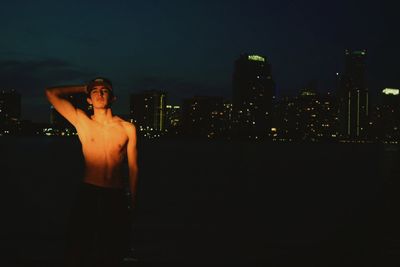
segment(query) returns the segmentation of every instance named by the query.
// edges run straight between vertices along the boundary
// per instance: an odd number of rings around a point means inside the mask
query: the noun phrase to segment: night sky
[[[317,80],[317,91],[334,90],[335,73],[344,71],[344,49],[366,49],[368,84],[372,95],[386,87],[400,88],[400,76],[397,64],[400,60],[400,44],[396,4],[360,1],[258,1],[254,0],[238,1],[176,1],[172,0],[146,1],[3,1],[0,10],[0,28],[2,35],[0,46],[0,89],[15,89],[22,94],[22,118],[40,122],[49,121],[48,104],[44,96],[44,88],[50,86],[82,83],[100,75],[110,78],[113,82],[118,99],[114,107],[117,114],[128,113],[130,93],[148,89],[160,89],[168,92],[168,98],[174,103],[179,103],[180,99],[196,95],[220,95],[231,99],[231,81],[234,61],[243,53],[254,53],[264,55],[272,66],[272,76],[276,83],[278,96],[294,94],[311,80]]]

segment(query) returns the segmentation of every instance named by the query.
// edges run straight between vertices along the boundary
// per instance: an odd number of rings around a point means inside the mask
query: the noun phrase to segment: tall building
[[[366,134],[366,129],[368,121],[369,109],[368,89],[366,83],[366,50],[359,50],[355,51],[345,50],[345,66],[343,75],[340,78],[339,90],[338,94],[339,100],[339,112],[341,124],[341,135],[346,138],[354,139],[365,138]]]
[[[232,130],[233,112],[233,108],[232,101],[230,100],[225,100],[223,104],[223,121],[224,121],[226,137],[229,139],[232,137]]]
[[[254,139],[267,137],[270,133],[271,129],[273,99],[275,95],[275,84],[272,78],[271,71],[271,67],[267,60],[264,56],[257,55],[243,54],[235,61],[233,77],[233,135]]]
[[[16,121],[20,120],[21,112],[21,95],[13,89],[7,91],[4,90],[0,91],[0,121],[4,121],[3,122],[12,120]]]
[[[12,89],[7,91],[5,90],[0,91],[0,136],[4,134],[8,135],[12,135],[17,134],[21,132],[21,122],[20,118],[21,114],[21,95]]]
[[[380,95],[381,105],[377,108],[373,114],[371,121],[374,131],[375,136],[382,141],[400,141],[400,90],[396,88],[386,88],[382,90]]]
[[[130,95],[130,114],[133,121],[137,126],[140,131],[150,134],[151,133],[158,134],[165,131],[166,127],[166,93],[161,91],[153,90],[147,90],[142,92]]]
[[[166,131],[167,131],[169,135],[178,135],[180,131],[181,121],[181,116],[182,118],[181,111],[181,107],[178,105],[166,105]]]

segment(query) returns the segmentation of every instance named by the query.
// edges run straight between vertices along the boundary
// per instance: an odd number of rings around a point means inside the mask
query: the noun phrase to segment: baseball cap
[[[90,93],[94,86],[103,86],[110,90],[111,91],[113,91],[112,84],[110,80],[106,78],[102,77],[96,77],[89,82],[87,86],[87,92]]]

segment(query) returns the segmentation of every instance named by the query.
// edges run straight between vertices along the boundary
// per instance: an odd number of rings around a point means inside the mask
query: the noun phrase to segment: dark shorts
[[[87,267],[96,266],[118,266],[128,251],[129,247],[131,232],[131,223],[128,208],[128,202],[124,189],[118,189],[100,187],[84,183],[79,190],[71,211],[70,218],[68,225],[66,240],[66,266],[83,266]]]

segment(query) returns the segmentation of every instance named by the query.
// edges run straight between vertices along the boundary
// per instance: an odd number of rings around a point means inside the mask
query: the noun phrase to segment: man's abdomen
[[[116,188],[122,188],[123,186],[122,175],[120,165],[116,166],[111,166],[107,163],[103,164],[91,164],[87,162],[86,163],[84,178],[84,182],[95,185],[103,187]]]

